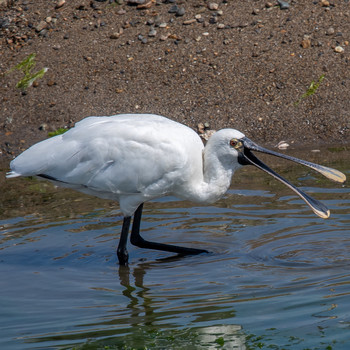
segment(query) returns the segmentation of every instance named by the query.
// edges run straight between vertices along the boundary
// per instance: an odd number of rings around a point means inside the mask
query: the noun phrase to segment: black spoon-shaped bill
[[[305,201],[308,206],[315,212],[315,214],[322,218],[327,218],[330,216],[330,212],[328,208],[322,203],[311,197],[275,172],[251,153],[248,149],[244,153],[245,158],[253,165],[266,172],[290,188]]]
[[[272,155],[292,161],[303,165],[311,168],[316,171],[320,173],[324,176],[335,182],[344,183],[346,180],[346,176],[341,172],[335,169],[324,166],[303,160],[287,155],[283,154],[267,149],[256,144],[247,138],[242,139],[244,147],[252,151],[255,151]]]
[[[245,164],[251,164],[264,171],[283,183],[290,188],[303,199],[316,214],[322,218],[328,218],[330,214],[329,209],[322,203],[314,199],[282,177],[255,156],[251,151],[256,151],[276,156],[307,166],[320,173],[331,180],[342,183],[346,180],[346,176],[338,170],[330,168],[306,161],[290,156],[278,153],[259,146],[247,138],[241,140],[243,144],[243,149],[240,155],[242,157]]]

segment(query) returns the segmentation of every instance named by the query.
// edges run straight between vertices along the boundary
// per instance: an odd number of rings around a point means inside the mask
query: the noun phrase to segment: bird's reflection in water
[[[164,266],[169,263],[179,261],[187,258],[180,255],[176,255],[152,261],[140,261],[137,265],[131,266],[124,266],[120,265],[118,272],[120,283],[124,288],[122,294],[130,301],[125,307],[130,315],[129,318],[130,329],[133,334],[139,334],[140,328],[151,329],[155,330],[159,338],[169,339],[174,337],[173,345],[180,349],[185,348],[189,345],[194,345],[202,347],[206,349],[217,349],[219,345],[223,346],[228,349],[245,349],[246,336],[241,325],[231,324],[230,319],[225,325],[222,316],[222,305],[217,307],[218,316],[215,320],[215,310],[208,301],[197,302],[195,293],[193,299],[189,306],[189,297],[190,291],[185,291],[187,298],[183,301],[188,305],[177,307],[169,307],[162,312],[160,306],[159,293],[155,292],[153,286],[147,287],[144,282],[147,271]],[[194,321],[180,327],[176,323],[176,319],[185,312],[190,313],[195,317]],[[169,304],[174,297],[174,290],[173,289],[167,299],[164,303]],[[224,311],[229,313],[228,318],[232,319],[236,313],[231,306],[229,311]],[[167,281],[163,281],[163,285],[159,284],[153,285],[158,287],[164,291],[164,287]],[[200,326],[203,320],[206,326]],[[208,326],[209,321],[214,325]],[[179,295],[185,292],[180,290]],[[170,291],[172,286],[168,286]]]
[[[146,325],[151,325],[158,318],[155,314],[156,307],[153,307],[153,300],[148,291],[151,289],[144,285],[144,279],[147,270],[151,269],[156,264],[158,265],[180,260],[184,258],[183,256],[179,255],[158,259],[155,261],[141,261],[139,264],[132,268],[128,265],[119,265],[119,271],[118,269],[120,284],[124,287],[123,294],[126,297],[130,300],[129,304],[125,307],[130,311],[131,320],[135,320],[136,324],[140,324],[140,322]],[[132,286],[130,282],[131,278],[131,274],[135,286]]]

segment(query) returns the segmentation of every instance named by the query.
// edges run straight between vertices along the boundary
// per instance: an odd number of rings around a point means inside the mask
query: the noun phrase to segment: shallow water
[[[55,188],[45,182],[23,179],[4,180],[1,172],[2,198],[0,204],[0,349],[47,349],[69,348],[109,349],[118,348],[134,349],[239,349],[348,349],[350,345],[350,192],[348,184],[340,185],[325,181],[307,169],[285,163],[277,163],[275,169],[314,197],[324,202],[331,210],[331,217],[326,220],[316,217],[298,197],[266,175],[249,167],[237,173],[231,189],[221,201],[211,206],[200,206],[167,198],[145,205],[142,226],[144,236],[154,241],[200,247],[209,250],[210,254],[181,258],[166,253],[129,246],[130,267],[119,267],[116,261],[115,250],[121,222],[120,212],[114,203]],[[334,167],[349,175],[349,152],[344,148],[333,152],[326,151],[328,161],[322,163]],[[319,162],[321,155],[309,153],[304,158]]]

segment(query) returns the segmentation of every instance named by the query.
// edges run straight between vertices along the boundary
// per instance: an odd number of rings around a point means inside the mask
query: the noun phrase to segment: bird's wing
[[[126,115],[113,117],[89,117],[78,123],[74,128],[63,134],[36,144],[16,158],[11,164],[12,172],[10,176],[20,175],[24,176],[39,175],[71,185],[76,188],[80,186],[99,192],[121,194],[142,193],[146,196],[158,196],[170,192],[177,180],[185,181],[191,176],[190,166],[191,160],[187,151],[189,147],[198,149],[197,153],[201,151],[201,143],[198,137],[191,129],[162,117],[137,115],[133,116]]]

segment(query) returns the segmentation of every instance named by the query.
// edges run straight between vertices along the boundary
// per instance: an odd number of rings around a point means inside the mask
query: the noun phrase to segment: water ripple
[[[69,348],[89,341],[91,348],[118,347],[162,349],[166,348],[187,349],[190,343],[196,349],[253,347],[260,342],[273,348],[313,349],[329,347],[346,350],[349,343],[350,307],[350,276],[348,267],[350,262],[350,188],[306,186],[310,178],[306,176],[298,179],[304,189],[331,208],[332,216],[327,220],[316,218],[299,198],[280,188],[252,190],[250,186],[260,188],[261,177],[247,187],[238,184],[231,189],[226,197],[213,206],[202,207],[168,198],[145,205],[142,232],[146,238],[159,242],[179,244],[207,249],[212,253],[198,256],[178,257],[168,253],[129,247],[130,267],[118,267],[115,252],[122,218],[114,203],[103,204],[89,197],[53,190],[52,200],[31,208],[23,206],[23,215],[9,207],[5,211],[16,215],[0,218],[0,305],[2,312],[0,319],[0,347],[8,349],[46,349]]]

